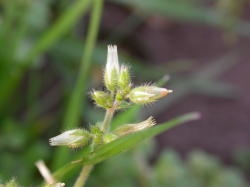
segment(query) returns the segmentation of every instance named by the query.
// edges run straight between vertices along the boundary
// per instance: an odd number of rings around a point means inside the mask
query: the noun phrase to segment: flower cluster
[[[107,63],[105,68],[104,77],[104,83],[107,90],[105,91],[92,91],[92,98],[98,106],[108,109],[109,108],[115,107],[119,109],[124,107],[129,106],[134,103],[135,104],[145,104],[153,102],[167,95],[173,91],[165,88],[160,88],[153,85],[146,85],[132,88],[131,78],[130,77],[129,68],[125,65],[119,65],[117,47],[109,45],[108,48]]]
[[[100,91],[96,90],[92,91],[91,96],[94,101],[95,101],[96,105],[105,109],[109,112],[111,112],[111,118],[113,117],[113,114],[116,110],[130,106],[134,104],[142,104],[142,105],[156,101],[172,92],[172,91],[165,88],[161,88],[154,85],[146,85],[135,87],[132,86],[130,74],[128,66],[124,65],[119,65],[117,49],[117,46],[108,45],[108,49],[107,60],[106,66],[104,72],[104,80],[105,90]],[[94,125],[88,130],[83,129],[79,129],[69,130],[61,134],[50,139],[50,144],[53,146],[67,146],[72,148],[81,147],[89,145],[95,148],[99,145],[103,144],[108,143],[120,137],[139,131],[149,128],[156,124],[153,118],[150,117],[144,121],[134,124],[126,124],[119,127],[111,132],[105,130],[106,124],[109,125],[111,119],[109,120],[104,120],[102,128],[98,125]]]

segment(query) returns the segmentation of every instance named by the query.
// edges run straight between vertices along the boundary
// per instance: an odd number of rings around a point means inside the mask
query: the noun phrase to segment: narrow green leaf
[[[70,97],[68,106],[66,110],[64,121],[62,129],[64,130],[73,128],[77,126],[79,122],[81,116],[80,114],[85,105],[85,101],[81,94],[86,93],[87,86],[88,84],[89,70],[91,66],[91,61],[92,55],[94,50],[99,29],[100,21],[102,13],[103,0],[94,0],[91,15],[90,24],[88,30],[83,56],[79,69],[79,73],[74,87]],[[64,163],[70,155],[67,150],[61,148],[57,150],[55,154],[54,167],[56,168]]]
[[[105,145],[96,151],[91,155],[88,155],[86,159],[85,157],[82,162],[84,163],[82,164],[94,164],[99,162],[119,153],[124,152],[132,148],[140,143],[144,140],[148,138],[151,138],[173,127],[181,124],[182,123],[192,120],[196,119],[200,116],[196,113],[190,113],[192,114],[187,114],[185,115],[170,121],[148,129],[117,139],[117,140]]]
[[[170,121],[142,131],[122,137],[108,144],[104,145],[97,150],[93,153],[89,151],[87,151],[77,160],[66,165],[55,173],[55,177],[58,178],[62,178],[65,173],[79,165],[84,164],[95,164],[100,162],[113,156],[126,151],[134,147],[146,139],[151,138],[169,129],[186,122],[198,119],[200,117],[199,113],[195,112],[194,113],[190,113],[174,119]]]
[[[38,56],[50,47],[64,34],[71,28],[73,27],[73,26],[85,12],[89,6],[89,5],[91,1],[89,0],[79,0],[70,7],[60,18],[48,31],[44,33],[44,35],[40,38],[27,57],[27,60],[24,62],[28,65]]]
[[[10,97],[11,96],[12,96],[14,91],[20,82],[26,69],[31,65],[34,60],[35,59],[44,52],[56,42],[70,29],[74,26],[74,25],[87,10],[91,1],[89,0],[79,0],[74,3],[59,19],[48,31],[44,33],[44,34],[37,42],[31,50],[24,59],[22,63],[19,63],[20,67],[18,68],[13,68],[12,72],[4,81],[0,86],[0,110],[4,109],[5,105]]]

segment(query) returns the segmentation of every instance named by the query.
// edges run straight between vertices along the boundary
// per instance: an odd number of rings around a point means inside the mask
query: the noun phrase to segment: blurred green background
[[[102,84],[102,73],[106,60],[106,44],[118,44],[120,62],[128,64],[131,68],[133,77],[136,83],[145,82],[153,82],[174,90],[173,94],[160,102],[135,111],[131,110],[123,115],[119,114],[114,123],[122,123],[138,121],[146,116],[154,115],[159,123],[186,112],[200,111],[203,119],[176,128],[157,137],[155,142],[150,141],[131,152],[112,158],[96,167],[87,186],[129,186],[210,187],[240,187],[249,186],[248,182],[250,169],[250,100],[248,94],[250,90],[249,82],[250,36],[250,2],[246,0],[112,0],[106,1],[98,0],[0,0],[0,185],[14,178],[23,186],[36,186],[42,182],[42,178],[35,167],[35,162],[42,158],[53,172],[66,163],[81,150],[71,150],[57,149],[49,146],[48,139],[62,131],[79,126],[85,127],[103,119],[103,111],[93,106],[93,102],[88,98],[92,88],[100,88]],[[68,175],[65,180],[70,185],[78,170]]]

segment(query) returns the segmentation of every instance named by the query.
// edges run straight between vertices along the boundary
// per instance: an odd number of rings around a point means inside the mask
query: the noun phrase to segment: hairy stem
[[[86,182],[89,175],[93,168],[93,165],[87,165],[83,167],[78,178],[77,179],[74,185],[74,187],[80,187],[84,186]]]
[[[114,114],[115,110],[115,108],[109,108],[111,109],[107,109],[106,112],[104,120],[101,129],[102,127],[103,132],[105,132],[109,130],[109,126]]]
[[[80,174],[77,179],[74,185],[74,187],[83,187],[85,184],[88,177],[94,166],[95,165],[85,165],[87,166],[83,166],[83,167]],[[104,132],[106,132],[109,128],[110,123],[113,117],[115,111],[115,107],[114,107],[110,109],[108,109],[107,108],[106,113],[101,127]]]

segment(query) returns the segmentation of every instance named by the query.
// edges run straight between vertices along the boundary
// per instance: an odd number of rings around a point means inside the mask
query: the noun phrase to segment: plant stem
[[[89,175],[93,168],[93,165],[87,165],[83,167],[79,176],[76,181],[74,185],[74,187],[83,187],[85,184]]]
[[[62,130],[69,129],[71,129],[77,126],[79,122],[81,112],[84,107],[84,98],[82,94],[86,92],[87,84],[87,80],[89,75],[89,71],[91,63],[91,59],[96,41],[97,36],[99,28],[100,18],[101,18],[102,10],[103,0],[95,0],[92,5],[91,18],[89,27],[84,48],[83,58],[82,59],[79,72],[75,86],[70,97],[68,106],[66,110],[65,117],[63,125]],[[69,155],[69,153],[68,149],[59,148],[55,154],[54,161],[54,168],[56,168],[66,161]]]
[[[99,24],[102,11],[103,0],[95,0],[93,4],[93,9],[91,17],[90,26],[88,31],[88,35],[85,48],[81,67],[80,68],[80,73],[74,90],[72,94],[71,101],[70,101],[67,113],[68,116],[66,116],[65,121],[64,127],[68,128],[77,124],[78,120],[79,120],[81,108],[84,103],[81,103],[82,94],[86,89],[86,88],[88,73],[90,66],[90,59],[93,52],[93,50],[99,28]],[[94,166],[95,165],[87,165],[82,168],[81,172],[76,181],[74,185],[74,187],[83,187],[85,184],[89,175],[92,170]],[[109,123],[112,118],[113,114],[109,119],[105,120],[106,116],[104,120],[105,123]]]
[[[101,127],[104,133],[107,131],[108,131],[110,123],[113,117],[115,110],[115,108],[109,108],[111,109],[107,109],[106,112],[105,117],[103,123]]]
[[[56,182],[56,181],[48,168],[45,164],[44,161],[40,160],[36,162],[36,165],[40,173],[43,177],[46,183],[49,184],[55,184]]]
[[[95,165],[85,165],[87,166],[83,166],[83,167],[80,174],[77,179],[74,185],[74,187],[83,187],[85,184],[88,177],[94,166]],[[104,131],[102,132],[106,132],[109,128],[110,123],[113,117],[114,113],[116,109],[114,103],[114,107],[106,110],[106,112],[101,128]]]

